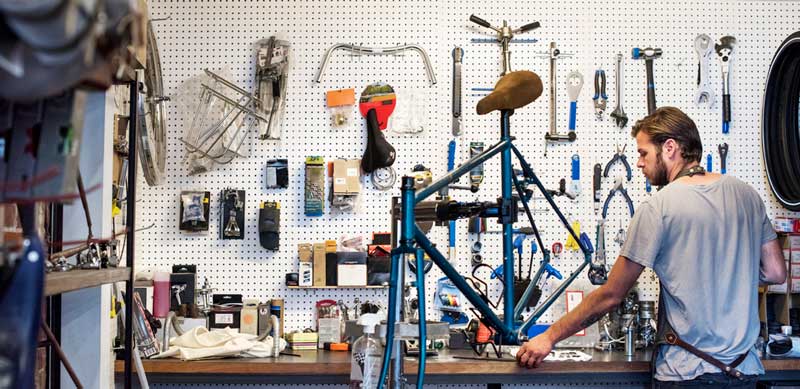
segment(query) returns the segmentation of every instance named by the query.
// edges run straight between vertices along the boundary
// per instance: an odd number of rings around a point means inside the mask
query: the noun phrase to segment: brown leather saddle
[[[530,71],[516,71],[507,74],[500,79],[495,86],[494,91],[479,101],[477,105],[477,114],[483,115],[496,110],[511,110],[525,106],[536,100],[542,94],[543,88],[542,81],[538,75]]]

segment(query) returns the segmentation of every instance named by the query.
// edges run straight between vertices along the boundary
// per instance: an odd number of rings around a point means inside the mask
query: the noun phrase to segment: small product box
[[[791,263],[796,263],[800,264],[800,249],[795,249],[790,252],[789,260],[790,258]]]

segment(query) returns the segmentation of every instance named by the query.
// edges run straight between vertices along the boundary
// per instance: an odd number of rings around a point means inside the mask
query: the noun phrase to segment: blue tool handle
[[[600,94],[602,98],[607,100],[608,98],[606,92],[606,77],[605,72],[604,70],[600,70]]]
[[[515,239],[513,243],[513,245],[516,249],[519,254],[523,253],[522,252],[522,249],[523,243],[526,238],[526,235],[518,235]]]
[[[571,178],[576,181],[580,179],[580,158],[578,154],[574,154],[572,157],[571,164]]]
[[[531,253],[533,254],[537,253],[538,247],[536,243],[536,241],[532,241],[531,244]]]
[[[623,190],[623,195],[626,201],[629,211],[631,217],[633,217],[634,213],[634,209],[632,201],[628,194],[626,190]]]
[[[584,232],[580,234],[580,240],[586,248],[588,253],[594,253],[594,250],[595,251],[590,238],[589,237],[585,232]]]
[[[548,277],[552,276],[560,280],[563,279],[563,275],[549,263],[544,264],[544,271],[547,273]]]
[[[647,193],[651,193],[652,188],[649,179],[646,179],[646,191]]]
[[[447,166],[448,172],[453,170],[454,168],[454,162],[456,149],[456,145],[455,140],[451,140],[448,145],[448,159]]]
[[[490,279],[501,278],[504,270],[504,266],[501,264],[500,266],[494,269],[490,276]]]
[[[602,211],[602,215],[603,219],[606,219],[609,205],[614,193],[614,191],[612,190],[607,197],[604,203]]]
[[[570,104],[569,128],[570,131],[575,131],[576,125],[576,119],[577,101],[571,101]]]
[[[706,162],[707,166],[706,167],[706,171],[708,172],[712,172],[712,156],[710,153],[707,155]]]
[[[632,171],[631,167],[628,162],[626,157],[623,155],[619,157],[621,161],[626,170],[626,173],[627,181],[631,181],[632,179]]]
[[[731,116],[730,95],[725,93],[722,97],[723,97],[722,117],[723,125],[723,133],[728,135],[729,131],[729,124],[731,120]]]

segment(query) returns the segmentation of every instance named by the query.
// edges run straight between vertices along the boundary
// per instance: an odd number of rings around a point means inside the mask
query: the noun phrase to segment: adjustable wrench
[[[628,118],[623,109],[623,95],[622,88],[624,81],[622,70],[622,54],[618,53],[616,56],[616,63],[615,67],[616,77],[616,107],[609,116],[614,118],[617,126],[621,129],[627,126]]]
[[[697,106],[704,104],[708,107],[712,107],[715,102],[715,94],[709,83],[709,61],[714,51],[711,45],[712,41],[708,35],[702,34],[696,37],[694,44],[695,51],[698,57],[698,69],[697,90],[694,101]]]
[[[601,69],[597,69],[595,73],[594,83],[595,91],[594,97],[593,97],[595,109],[595,113],[598,120],[603,120],[603,114],[606,108],[607,97],[606,92],[606,78],[605,71]]]
[[[720,40],[720,44],[715,44],[715,48],[720,62],[723,82],[723,91],[722,95],[723,101],[722,112],[723,118],[722,122],[723,127],[722,129],[724,134],[729,133],[729,124],[731,120],[730,95],[730,75],[732,67],[732,57],[736,40],[733,36],[723,36]]]

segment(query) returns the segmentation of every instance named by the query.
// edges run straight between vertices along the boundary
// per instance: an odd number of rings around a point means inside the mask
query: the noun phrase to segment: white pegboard
[[[591,178],[593,163],[605,164],[613,155],[615,142],[628,145],[627,154],[634,171],[633,181],[626,184],[635,205],[645,199],[644,178],[636,168],[635,142],[610,119],[595,121],[592,102],[594,69],[606,69],[609,113],[615,106],[614,54],[624,54],[624,108],[632,123],[646,113],[644,63],[630,59],[631,47],[662,47],[665,55],[654,62],[658,106],[677,105],[696,121],[707,151],[713,154],[715,172],[720,168],[716,144],[729,143],[728,172],[753,185],[767,204],[771,217],[790,215],[773,199],[764,176],[759,146],[761,97],[768,68],[776,47],[800,25],[800,2],[764,2],[624,1],[618,2],[554,1],[531,4],[511,1],[252,1],[187,2],[150,1],[150,15],[155,18],[170,16],[169,20],[154,22],[167,94],[175,96],[182,81],[209,69],[227,68],[236,84],[253,87],[252,42],[279,33],[292,43],[293,57],[289,78],[283,140],[264,142],[253,140],[251,156],[202,175],[188,177],[182,163],[184,151],[178,139],[184,132],[174,104],[168,104],[168,148],[166,185],[151,189],[140,179],[137,207],[137,226],[156,226],[137,233],[137,268],[185,263],[198,264],[200,282],[206,276],[219,292],[241,293],[250,298],[286,298],[286,328],[290,330],[313,326],[313,302],[326,299],[386,301],[385,290],[346,289],[326,290],[287,290],[283,274],[297,270],[297,243],[338,239],[339,235],[389,230],[388,215],[391,196],[399,194],[399,189],[380,193],[365,180],[360,214],[333,216],[327,203],[324,217],[311,218],[303,216],[303,158],[317,154],[327,159],[361,157],[366,141],[363,119],[346,129],[331,130],[323,96],[328,89],[355,88],[358,94],[369,82],[386,81],[398,89],[414,89],[426,95],[428,106],[423,135],[388,135],[398,154],[394,167],[401,175],[420,162],[441,176],[446,168],[447,143],[450,139],[451,49],[460,45],[464,50],[464,136],[457,139],[459,160],[466,160],[470,140],[494,144],[499,137],[499,114],[477,116],[473,108],[479,99],[469,88],[493,86],[500,71],[500,48],[497,44],[470,43],[471,38],[492,36],[467,20],[471,12],[496,25],[506,18],[512,27],[540,20],[542,27],[519,38],[536,38],[538,43],[512,44],[512,68],[536,71],[546,84],[542,98],[512,116],[512,136],[547,187],[556,188],[559,178],[568,178],[570,156],[577,152],[581,157],[582,193],[575,202],[558,197],[558,206],[581,222],[583,229],[594,239],[595,219],[592,209]],[[733,119],[729,136],[721,133],[720,106],[711,109],[694,107],[696,63],[692,40],[702,32],[716,39],[731,34],[739,40],[732,78]],[[550,146],[545,158],[543,137],[548,128],[548,60],[542,56],[551,40],[572,56],[558,61],[558,131],[566,131],[569,106],[565,86],[567,72],[578,69],[585,77],[579,100],[577,124],[578,141],[573,144]],[[429,53],[439,83],[431,86],[416,52],[400,56],[352,56],[337,50],[321,84],[313,81],[326,49],[341,42],[375,47],[417,43]],[[247,233],[244,241],[218,240],[218,193],[225,187],[247,190]],[[178,201],[180,190],[203,189],[212,192],[211,228],[207,235],[184,234],[178,230]],[[256,229],[258,201],[281,201],[281,250],[275,254],[259,247]],[[290,187],[282,190],[264,190],[264,166],[267,159],[289,158]],[[605,240],[610,264],[620,249],[612,240],[617,228],[629,222],[624,202],[616,197],[610,210]],[[534,215],[547,245],[566,239],[566,233],[551,212]],[[498,197],[499,158],[486,163],[486,179],[478,196],[484,201]],[[458,222],[457,268],[465,275],[470,268],[467,222]],[[500,263],[500,234],[484,235],[484,259],[494,267]],[[648,269],[638,283],[644,299],[657,297],[657,281]],[[568,274],[581,263],[577,254],[566,254],[553,265]],[[436,269],[427,277],[429,304],[440,272]],[[719,66],[715,58],[710,70],[711,83],[720,90]],[[437,227],[431,237],[446,248],[446,229]],[[611,177],[603,181],[603,200],[614,181]],[[473,194],[460,194],[459,200],[473,200]],[[612,175],[623,174],[617,166]]]

